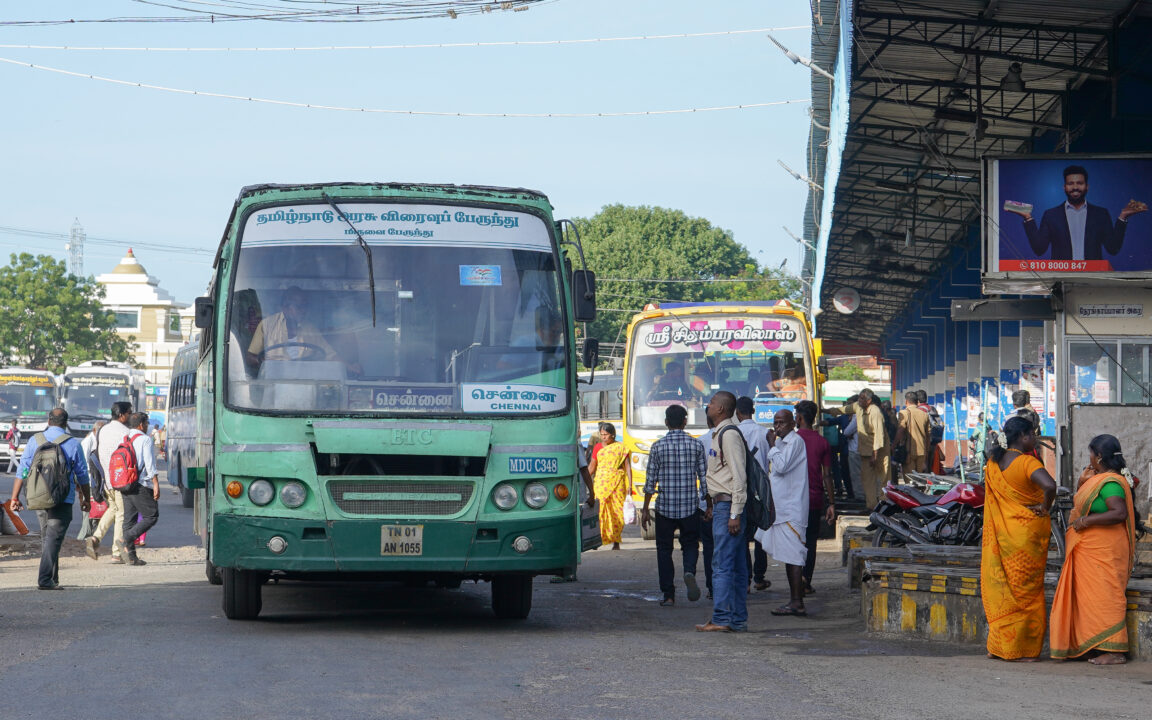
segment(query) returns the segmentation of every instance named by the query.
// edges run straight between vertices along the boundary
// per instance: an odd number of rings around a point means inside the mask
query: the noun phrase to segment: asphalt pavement
[[[221,613],[221,588],[205,582],[200,547],[148,550],[149,565],[133,569],[71,556],[61,561],[62,592],[33,590],[35,557],[0,559],[0,718],[11,720],[62,716],[273,719],[292,718],[728,718],[744,720],[785,715],[806,720],[955,718],[959,719],[1144,718],[1152,672],[1145,663],[1103,669],[1082,663],[1013,664],[985,659],[982,648],[870,636],[862,631],[859,594],[851,593],[834,543],[823,543],[808,618],[774,617],[768,612],[786,599],[783,567],[770,566],[771,590],[749,596],[750,632],[738,634],[697,633],[692,628],[710,615],[708,600],[660,608],[654,547],[629,526],[623,549],[586,552],[577,582],[560,584],[537,578],[532,615],[525,621],[498,621],[491,613],[488,585],[468,583],[458,590],[411,589],[395,583],[272,583],[264,587],[264,610],[256,621],[228,621]]]

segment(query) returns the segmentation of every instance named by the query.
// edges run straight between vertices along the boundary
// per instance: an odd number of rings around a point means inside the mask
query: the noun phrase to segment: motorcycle
[[[910,544],[979,545],[982,541],[984,486],[962,482],[943,495],[933,495],[921,492],[909,486],[888,486],[883,489],[884,497],[871,515],[869,529],[875,529],[873,547],[903,546]],[[1051,510],[1052,534],[1051,546],[1057,553],[1058,562],[1062,564],[1065,554],[1065,537],[1068,526],[1068,517],[1073,505],[1073,493],[1065,487],[1057,488],[1057,494]]]
[[[959,483],[942,495],[927,494],[907,485],[888,485],[882,489],[883,498],[871,514],[868,528],[874,530],[873,547],[902,546],[912,544],[956,545],[979,546],[982,539],[984,492],[983,484]]]

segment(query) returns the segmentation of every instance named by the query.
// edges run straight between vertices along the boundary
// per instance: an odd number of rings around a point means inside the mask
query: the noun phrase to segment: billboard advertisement
[[[1146,212],[1152,199],[1152,156],[1116,155],[1013,156],[985,159],[984,278],[1023,279],[1065,279],[1088,276],[1105,277],[1152,276],[1152,213]]]

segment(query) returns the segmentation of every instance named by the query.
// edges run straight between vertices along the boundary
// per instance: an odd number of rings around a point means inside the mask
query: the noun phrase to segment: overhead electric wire
[[[177,94],[200,96],[310,109],[400,115],[425,116],[493,118],[586,118],[644,116],[685,114],[750,109],[810,102],[808,99],[801,99],[692,108],[633,111],[528,113],[410,110],[337,106],[272,99],[250,96],[175,88],[139,82],[111,78],[56,68],[0,57],[0,62],[68,76]]]
[[[499,11],[521,12],[535,5],[555,2],[555,0],[455,0],[436,2],[428,0],[400,0],[349,2],[330,2],[322,0],[289,2],[286,10],[276,5],[230,2],[197,2],[193,0],[172,0],[165,2],[150,0],[132,0],[139,4],[184,12],[177,16],[143,16],[0,21],[0,26],[43,26],[83,24],[140,23],[207,23],[257,21],[290,22],[375,22],[441,18],[456,18],[462,15],[486,14]]]
[[[477,41],[464,42],[333,46],[235,47],[220,46],[208,47],[94,46],[46,45],[22,44],[0,44],[0,49],[14,49],[68,51],[206,53],[215,52],[296,52],[437,49],[531,46],[547,46],[616,43],[623,42],[732,36],[794,30],[808,30],[809,26],[787,26],[783,27],[653,35],[617,36],[613,37],[545,40]]]
[[[84,239],[85,244],[106,245],[144,249],[155,252],[161,252],[200,255],[214,255],[214,250],[194,247],[144,241],[104,238],[88,235]],[[0,226],[0,236],[10,235],[34,238],[59,240],[67,242],[71,240],[70,234],[66,233],[5,226]]]

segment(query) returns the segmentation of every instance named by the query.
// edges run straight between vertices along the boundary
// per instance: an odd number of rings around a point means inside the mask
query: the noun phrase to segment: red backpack
[[[132,442],[134,438],[131,433],[126,436],[112,454],[109,463],[109,474],[108,481],[110,486],[115,490],[122,492],[135,490],[138,486],[139,474],[137,457]]]

